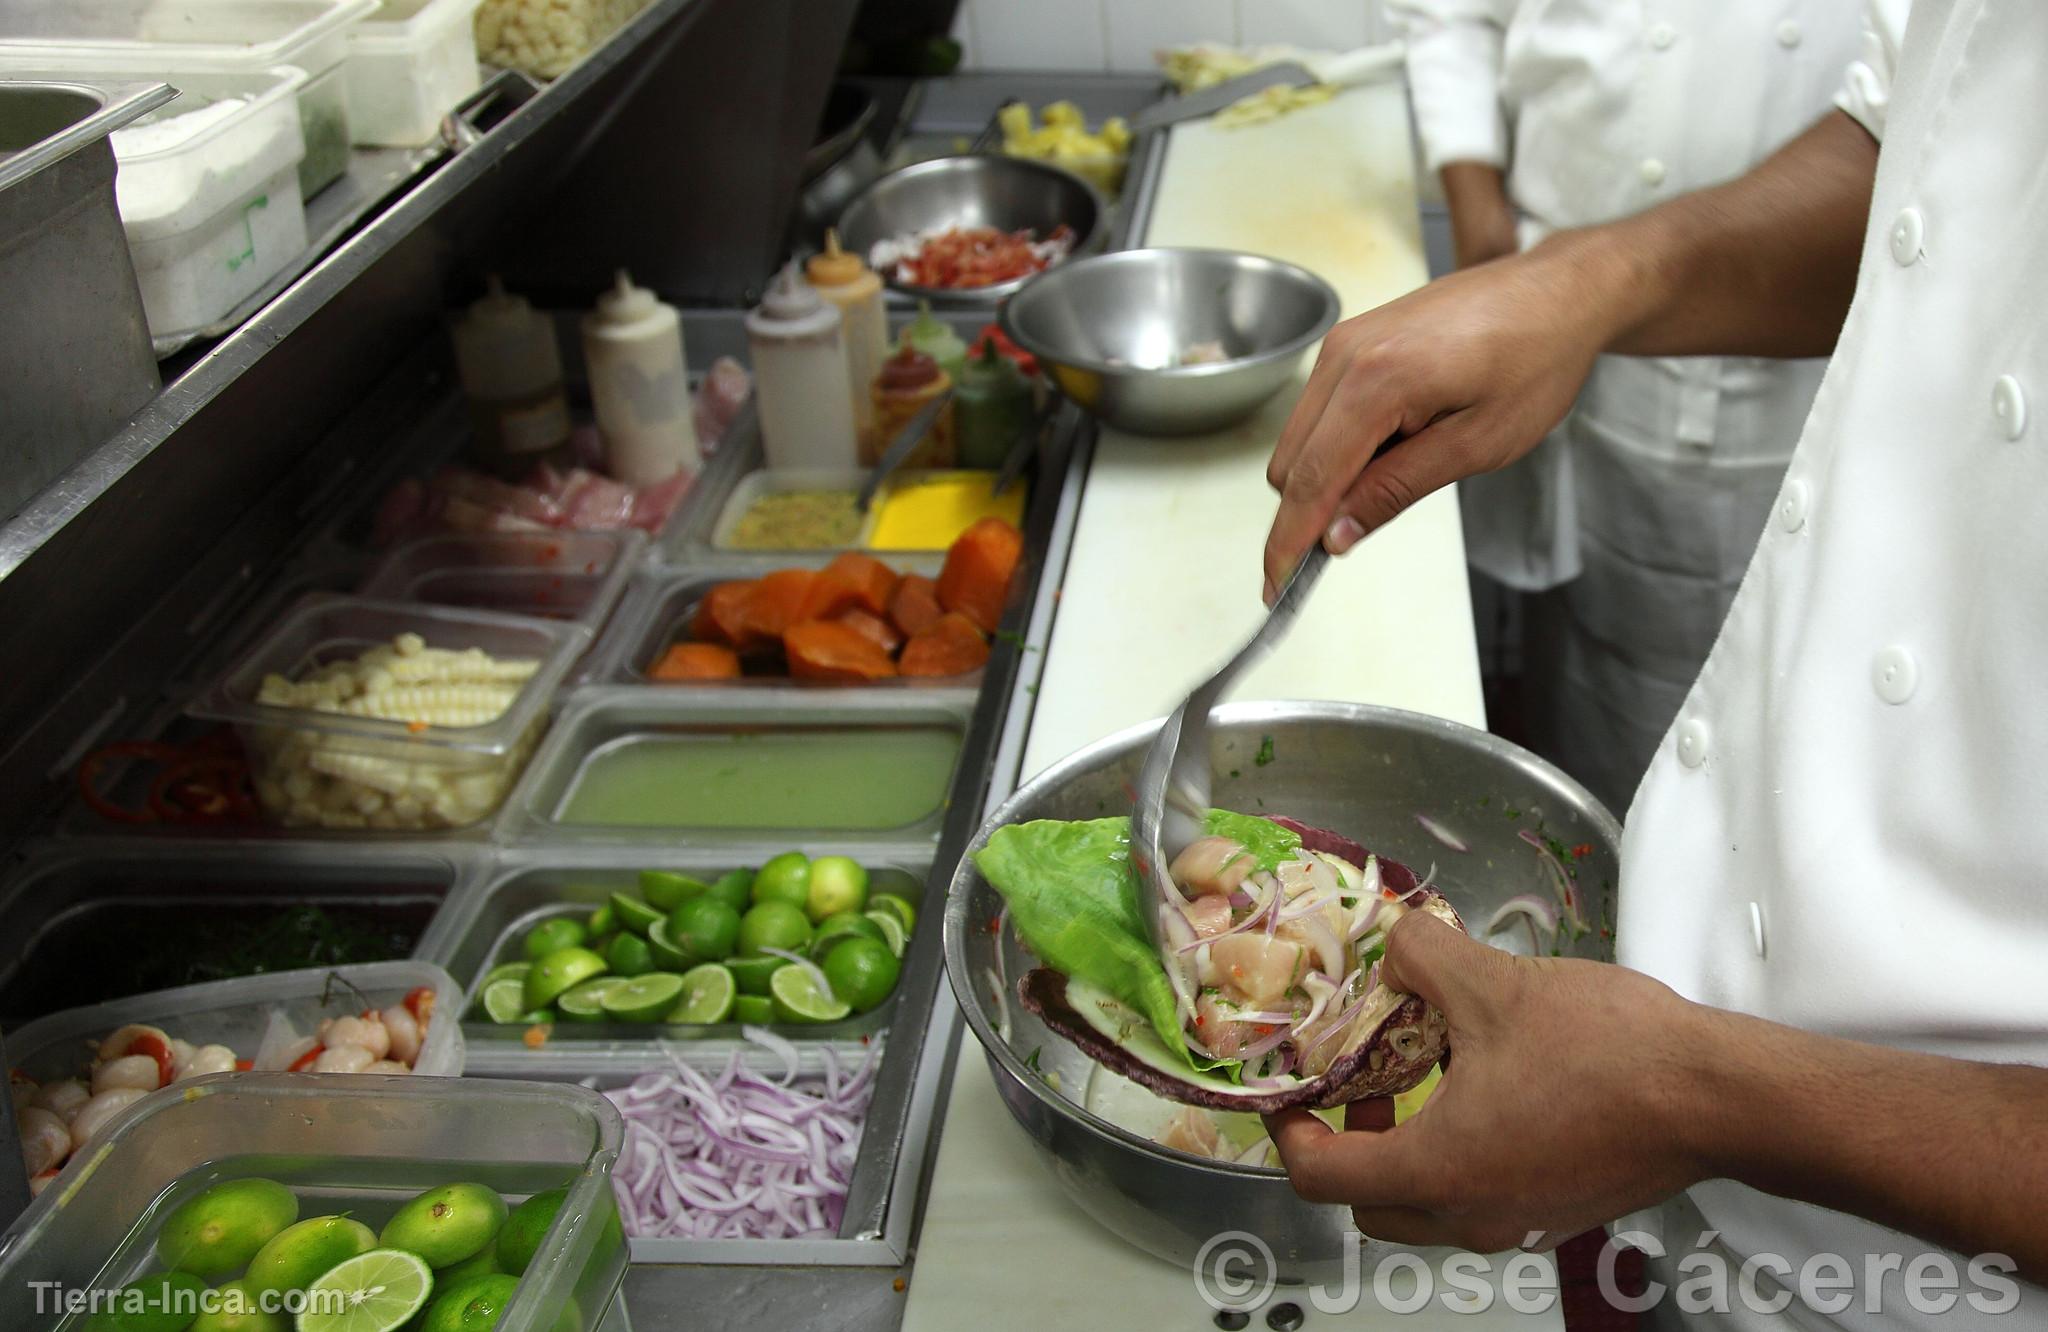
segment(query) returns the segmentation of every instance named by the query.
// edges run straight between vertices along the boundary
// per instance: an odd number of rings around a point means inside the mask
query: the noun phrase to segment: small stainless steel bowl
[[[837,225],[843,247],[866,258],[877,242],[904,235],[954,227],[992,227],[1006,231],[1029,229],[1042,238],[1064,223],[1075,232],[1075,254],[1083,252],[1096,240],[1106,210],[1098,193],[1078,176],[1044,163],[997,155],[981,154],[935,158],[883,175],[845,207]],[[894,290],[945,305],[992,305],[1020,289],[1028,277],[977,288],[928,288],[898,282],[885,270],[882,279]]]
[[[1241,421],[1294,377],[1302,353],[1334,326],[1340,299],[1327,283],[1304,268],[1266,257],[1227,250],[1157,248],[1123,251],[1066,263],[1033,277],[1001,310],[1004,333],[1046,366],[1059,389],[1085,410],[1119,429],[1156,436],[1207,433]],[[1219,342],[1229,360],[1189,365],[1179,363],[1189,346]]]
[[[1173,1107],[1142,1092],[1127,1099],[1122,1080],[1098,1068],[1019,1005],[1013,987],[1032,962],[1009,929],[992,932],[1003,904],[971,860],[996,827],[1037,819],[1088,819],[1129,812],[1129,790],[1158,722],[1116,734],[1046,769],[1010,798],[981,829],[953,875],[944,914],[944,951],[951,986],[985,1054],[1000,1096],[1068,1197],[1125,1241],[1185,1269],[1220,1231],[1247,1231],[1270,1248],[1279,1280],[1326,1280],[1339,1274],[1354,1225],[1346,1208],[1304,1202],[1279,1169],[1204,1160],[1159,1145],[1149,1138]],[[1448,721],[1381,707],[1323,702],[1227,704],[1213,714],[1214,803],[1243,811],[1281,813],[1342,832],[1421,871],[1435,865],[1437,885],[1475,931],[1516,893],[1554,894],[1538,852],[1520,836],[1525,830],[1577,850],[1576,883],[1593,930],[1568,952],[1606,958],[1620,838],[1620,825],[1582,786],[1507,740]],[[1402,1247],[1365,1239],[1362,1270]],[[1456,852],[1418,821],[1421,813],[1469,849]],[[1527,936],[1510,931],[1495,942],[1526,953]],[[1104,1116],[1111,1097],[1122,1123]]]

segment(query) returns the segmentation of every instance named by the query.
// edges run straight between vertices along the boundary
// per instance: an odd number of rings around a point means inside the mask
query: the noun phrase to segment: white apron
[[[2048,1064],[2048,696],[2048,518],[2048,77],[2048,5],[1987,0],[1918,0],[1893,72],[1886,41],[1852,72],[1842,104],[1881,132],[1884,144],[1854,304],[1762,540],[1718,640],[1649,770],[1626,823],[1618,937],[1619,958],[1701,1001],[1836,1035],[1968,1058]],[[1918,1254],[1932,1247],[1864,1222],[1715,1181],[1691,1190],[1691,1200],[1730,1250],[1749,1255]],[[1996,1318],[1965,1302],[1941,1315],[1913,1310],[1892,1274],[1883,1315],[1865,1313],[1861,1296],[1832,1322],[1808,1312],[1796,1324],[1862,1329],[2035,1327],[2048,1320],[2048,1293],[2026,1287],[2019,1311]]]

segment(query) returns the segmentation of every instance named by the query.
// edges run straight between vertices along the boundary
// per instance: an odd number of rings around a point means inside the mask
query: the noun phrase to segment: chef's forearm
[[[1860,124],[1836,111],[1741,178],[1605,226],[1559,233],[1532,252],[1562,272],[1561,286],[1582,298],[1589,316],[1601,322],[1609,350],[1632,355],[1749,355],[1783,357],[1824,355],[1832,350],[1853,293],[1875,172],[1877,145]]]
[[[1998,1251],[2017,1260],[2021,1273],[2036,1282],[2048,1275],[2048,1230],[2038,1219],[2048,1186],[2048,1069],[1941,1058],[1827,1037],[1731,1013],[1704,1010],[1688,1130],[1705,1174],[1738,1180],[1767,1192],[1856,1214],[1967,1254]]]

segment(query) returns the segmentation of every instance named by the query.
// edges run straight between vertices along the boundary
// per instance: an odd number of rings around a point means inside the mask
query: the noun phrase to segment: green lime
[[[385,1225],[378,1238],[384,1247],[413,1253],[438,1270],[459,1263],[493,1241],[508,1212],[505,1203],[495,1191],[481,1184],[461,1182],[438,1186],[421,1193],[402,1206]]]
[[[673,933],[670,921],[665,919],[650,928],[647,939],[653,963],[660,969],[680,972],[694,964],[692,959],[683,949]]]
[[[792,1023],[819,1023],[837,1021],[848,1017],[852,1010],[846,1003],[821,989],[808,967],[790,966],[776,971],[771,978],[770,985],[774,1014],[778,1021]]]
[[[367,1225],[343,1215],[324,1215],[300,1221],[275,1234],[250,1260],[244,1279],[254,1290],[300,1291],[338,1263],[376,1247],[377,1237]]]
[[[444,1289],[454,1283],[478,1275],[496,1273],[495,1242],[486,1245],[468,1258],[437,1271],[435,1277],[437,1288]]]
[[[882,926],[875,921],[855,912],[844,912],[826,918],[817,925],[810,946],[810,955],[814,961],[821,958],[841,939],[847,937],[866,937],[886,944],[887,939]],[[889,920],[893,923],[895,918],[890,915]]]
[[[610,902],[616,921],[623,928],[639,935],[644,935],[652,924],[663,918],[665,913],[634,896],[623,892],[613,892]]]
[[[287,1187],[263,1178],[224,1180],[178,1206],[166,1220],[156,1240],[156,1254],[167,1267],[209,1278],[240,1272],[264,1245],[298,1219],[298,1200]]]
[[[772,901],[784,902],[799,908],[805,907],[808,898],[811,863],[802,852],[791,851],[777,855],[764,864],[756,874],[751,889],[752,901],[757,904]]]
[[[871,895],[867,905],[869,910],[883,910],[891,912],[897,916],[906,934],[914,931],[918,908],[910,899],[896,892],[881,892]]]
[[[705,897],[685,902],[669,918],[670,940],[694,963],[722,960],[732,954],[741,931],[741,917],[725,903]]]
[[[583,982],[559,997],[556,1006],[564,1020],[575,1022],[602,1022],[610,1019],[603,1006],[604,998],[625,981],[625,977],[607,975]]]
[[[773,972],[791,964],[787,959],[771,955],[755,957],[737,956],[727,959],[724,964],[734,977],[738,991],[744,995],[766,996],[769,992],[769,977]]]
[[[509,977],[488,983],[481,993],[481,1007],[491,1023],[510,1024],[520,1021],[527,1010],[524,1000],[525,980]]]
[[[624,933],[612,939],[604,954],[613,975],[625,977],[637,976],[655,968],[649,942],[638,934]]]
[[[274,1310],[266,1311],[263,1304],[264,1292],[245,1279],[228,1282],[216,1288],[213,1309],[202,1311],[189,1326],[188,1332],[290,1332],[291,1320],[282,1310],[281,1294],[271,1294],[271,1300],[279,1302]]]
[[[590,936],[594,938],[611,934],[619,925],[608,901],[594,909],[587,918],[586,926]]]
[[[771,900],[758,903],[740,918],[737,941],[742,956],[764,956],[764,948],[775,948],[799,953],[808,945],[812,932],[808,918],[799,906],[784,902]]]
[[[532,928],[523,939],[523,952],[528,960],[537,962],[549,954],[583,945],[591,933],[582,922],[568,916],[558,916],[544,921]]]
[[[836,914],[859,911],[866,902],[869,879],[868,872],[857,862],[846,856],[825,856],[811,862],[805,909],[811,920],[817,922]]]
[[[822,968],[833,993],[857,1012],[865,1013],[881,1005],[892,994],[900,975],[901,964],[887,946],[870,939],[849,937],[834,946],[824,959]]]
[[[669,972],[654,972],[623,982],[604,997],[604,1008],[610,1020],[625,1023],[652,1023],[664,1020],[683,992],[682,977]]]
[[[736,997],[733,1020],[746,1025],[767,1025],[775,1021],[775,1011],[772,999],[764,995],[741,994]]]
[[[427,1302],[435,1281],[426,1263],[415,1254],[394,1248],[378,1248],[342,1262],[309,1286],[306,1308],[297,1315],[297,1332],[391,1332],[407,1323]]]
[[[642,895],[651,906],[665,913],[671,912],[685,901],[708,892],[708,885],[696,878],[672,871],[644,870],[639,874],[639,885]]]
[[[552,1025],[557,1019],[557,1012],[553,1006],[543,1006],[543,1007],[522,1013],[517,1020],[519,1025]]]
[[[530,1010],[547,1007],[560,995],[582,982],[605,973],[608,967],[604,958],[586,948],[570,947],[544,955],[525,978],[523,994],[525,1007]]]
[[[724,902],[738,912],[744,912],[752,902],[753,870],[737,869],[720,876],[710,887],[706,895]]]
[[[101,1295],[102,1306],[88,1326],[95,1332],[182,1332],[193,1324],[206,1283],[187,1272],[175,1271],[147,1275],[108,1295]]]
[[[866,919],[873,923],[881,932],[883,941],[895,957],[901,958],[908,943],[908,932],[894,914],[884,910],[878,910],[864,913]]]
[[[537,1193],[512,1210],[497,1239],[495,1257],[498,1270],[514,1276],[523,1274],[545,1238],[565,1200],[567,1190],[555,1189]]]
[[[671,1023],[710,1024],[728,1021],[733,1009],[736,995],[736,985],[732,973],[722,964],[708,963],[694,968],[681,977],[682,988],[680,1000],[666,1018]]]
[[[497,981],[505,979],[516,979],[522,981],[531,970],[533,964],[529,961],[521,960],[501,964],[492,968],[478,984],[478,991]]]
[[[485,1332],[497,1326],[509,1309],[519,1285],[517,1276],[489,1272],[446,1286],[434,1297],[419,1332]]]

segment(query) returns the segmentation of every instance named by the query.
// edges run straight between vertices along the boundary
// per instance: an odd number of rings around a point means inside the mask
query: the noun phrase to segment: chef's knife
[[[1320,80],[1306,65],[1298,61],[1281,61],[1197,91],[1159,102],[1139,112],[1131,120],[1134,134],[1148,133],[1178,123],[1215,114],[1245,98],[1275,86],[1298,88],[1315,84]]]
[[[891,442],[857,494],[856,505],[858,511],[865,513],[882,483],[926,437],[954,395],[949,388],[932,399],[913,416]]]

